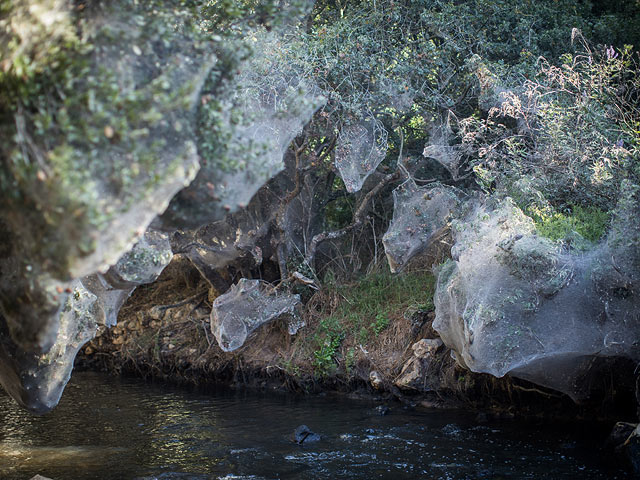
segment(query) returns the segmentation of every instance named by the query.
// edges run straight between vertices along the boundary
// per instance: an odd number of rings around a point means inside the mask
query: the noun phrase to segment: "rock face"
[[[411,178],[394,190],[394,211],[392,221],[387,231],[383,237],[383,243],[388,261],[392,272],[398,272],[414,257],[425,250],[438,236],[450,221],[459,204],[458,193],[454,188],[443,185],[429,185],[419,188]]]
[[[153,2],[93,2],[76,9],[71,3],[51,0],[20,0],[2,11],[3,75],[12,76],[25,87],[14,92],[15,104],[7,107],[0,132],[0,154],[4,159],[0,173],[0,358],[0,382],[24,406],[39,413],[54,407],[69,376],[76,352],[99,328],[116,324],[118,311],[136,286],[153,281],[173,257],[167,236],[180,228],[188,239],[196,235],[190,230],[223,218],[229,212],[245,205],[258,188],[283,168],[283,152],[323,100],[294,64],[281,55],[271,55],[282,39],[276,32],[252,35],[253,56],[244,39],[218,36],[202,28],[197,8],[181,1]],[[240,242],[230,256],[250,255],[257,266],[261,261],[261,249],[250,242]],[[214,270],[225,251],[213,257],[188,252],[199,268]],[[176,194],[193,182],[160,218]]]
[[[240,348],[252,332],[265,323],[285,315],[289,318],[288,325],[288,332],[293,336],[304,324],[298,315],[296,310],[300,303],[300,296],[278,292],[271,286],[265,282],[258,280],[242,279],[226,293],[220,296],[214,301],[211,316],[211,329],[221,349],[228,352]]]
[[[39,353],[24,349],[11,339],[5,320],[0,315],[0,383],[22,406],[36,413],[45,413],[57,405],[64,388],[70,378],[74,360],[80,348],[94,337],[100,326],[112,326],[116,324],[118,310],[137,285],[153,282],[168,264],[172,257],[167,236],[156,232],[149,232],[105,274],[95,274],[73,283],[62,307],[57,322],[59,326],[53,346],[45,353]]]
[[[428,391],[432,389],[429,383],[434,380],[430,377],[430,372],[436,353],[444,343],[439,339],[422,339],[412,345],[413,355],[405,364],[400,374],[393,384],[404,390],[415,390],[423,392]],[[433,385],[434,390],[438,385]]]
[[[447,345],[452,348],[459,363],[472,371],[489,373],[498,377],[508,374],[567,393],[576,401],[589,396],[593,361],[597,357],[622,357],[639,361],[640,351],[636,339],[640,338],[640,299],[636,290],[640,276],[640,223],[637,214],[640,205],[637,186],[626,185],[609,236],[603,244],[584,254],[573,254],[536,235],[534,224],[508,198],[501,201],[491,199],[475,208],[468,218],[454,224],[453,259],[440,268],[435,296],[436,316],[433,326]]]

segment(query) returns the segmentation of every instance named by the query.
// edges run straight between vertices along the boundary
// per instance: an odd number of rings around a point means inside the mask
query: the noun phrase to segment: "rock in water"
[[[313,432],[305,425],[299,425],[295,430],[293,434],[293,441],[298,444],[302,445],[304,443],[308,443],[320,441],[321,439],[320,435]]]
[[[374,409],[377,414],[381,416],[385,416],[391,413],[391,411],[389,407],[385,405],[379,405]]]
[[[614,426],[607,440],[606,444],[614,448],[622,446],[625,442],[635,430],[637,426],[637,424],[630,423],[626,422],[617,422]]]

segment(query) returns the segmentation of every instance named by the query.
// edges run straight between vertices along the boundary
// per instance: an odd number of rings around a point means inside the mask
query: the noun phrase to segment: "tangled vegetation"
[[[73,281],[108,270],[149,227],[170,237],[172,252],[190,265],[185,284],[198,287],[196,307],[164,332],[164,317],[147,315],[129,322],[145,341],[143,350],[159,361],[166,352],[190,348],[185,334],[172,341],[172,331],[196,335],[198,361],[204,365],[211,351],[211,324],[203,313],[207,298],[222,295],[243,278],[265,280],[271,293],[287,290],[300,294],[307,330],[274,355],[272,368],[303,371],[322,379],[338,373],[348,379],[360,362],[394,373],[409,354],[413,318],[434,309],[432,267],[456,255],[451,220],[459,229],[474,205],[508,206],[536,241],[516,243],[525,234],[516,232],[497,247],[528,265],[518,245],[538,245],[538,256],[592,253],[603,245],[637,244],[635,233],[613,231],[633,216],[640,180],[640,0],[325,0],[311,1],[147,0],[87,1],[77,0],[0,0],[0,231],[0,303],[0,328],[6,320],[12,341],[27,349],[48,346],[41,338],[57,329],[58,309]],[[394,215],[394,189],[407,184],[417,187],[403,229],[412,235],[393,235],[420,265],[392,265],[395,276],[384,270],[384,236]],[[631,274],[623,275],[617,257],[607,271],[616,282],[615,296],[631,290],[636,258],[627,261]],[[546,293],[527,300],[531,312],[564,287],[564,274]],[[430,192],[436,184],[447,188],[450,202],[439,208]],[[421,209],[441,214],[443,225],[424,238],[430,220]],[[552,272],[542,260],[530,275]],[[387,346],[394,358],[383,358]],[[439,272],[452,270],[450,261]]]

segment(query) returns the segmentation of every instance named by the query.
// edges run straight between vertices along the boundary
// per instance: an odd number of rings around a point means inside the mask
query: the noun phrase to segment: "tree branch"
[[[313,270],[313,265],[317,249],[319,244],[327,240],[336,239],[343,236],[358,227],[364,222],[366,213],[370,202],[375,195],[385,186],[391,181],[397,179],[400,175],[398,171],[383,177],[379,183],[364,196],[359,206],[354,214],[352,223],[341,229],[333,231],[326,231],[315,235],[311,241],[305,257],[305,263]]]

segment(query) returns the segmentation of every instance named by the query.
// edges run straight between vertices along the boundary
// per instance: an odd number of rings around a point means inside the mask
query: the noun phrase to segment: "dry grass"
[[[432,309],[433,278],[428,271],[421,270],[398,276],[379,270],[347,285],[330,285],[315,293],[306,304],[304,312],[305,327],[295,336],[288,335],[284,321],[275,321],[258,329],[241,349],[228,353],[221,351],[211,333],[209,322],[210,302],[205,282],[190,284],[187,264],[180,260],[171,264],[155,284],[138,288],[121,311],[118,326],[92,342],[91,347],[109,369],[124,369],[164,376],[181,371],[199,372],[196,376],[212,379],[231,376],[241,382],[249,376],[277,377],[302,384],[368,382],[370,370],[376,370],[390,386],[411,353],[410,347],[421,332],[420,318]]]

